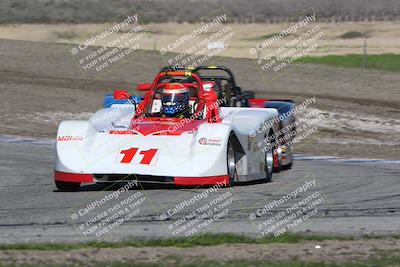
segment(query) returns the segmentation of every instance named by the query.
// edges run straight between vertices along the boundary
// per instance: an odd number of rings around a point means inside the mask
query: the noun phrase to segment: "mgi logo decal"
[[[79,141],[83,140],[83,137],[79,136],[58,136],[57,139],[57,141]]]
[[[200,145],[211,145],[220,146],[221,144],[221,139],[209,138],[208,139],[203,137],[204,138],[200,138],[198,142],[199,142]]]

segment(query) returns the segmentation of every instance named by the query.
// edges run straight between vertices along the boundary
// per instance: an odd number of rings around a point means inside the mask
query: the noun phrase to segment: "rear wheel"
[[[282,166],[283,171],[284,170],[288,170],[292,168],[293,164],[293,155],[292,146],[291,148],[290,146],[285,148],[285,152],[287,161],[290,160],[290,163]]]
[[[284,165],[283,166],[283,170],[288,170],[292,168],[293,164],[293,162],[288,163],[290,164]]]
[[[231,138],[228,140],[227,159],[227,167],[229,179],[229,183],[230,184],[226,185],[231,187],[234,186],[235,181],[237,176],[236,163],[236,154],[233,143],[233,141]]]
[[[60,191],[64,191],[71,192],[78,191],[80,188],[80,183],[74,182],[67,182],[55,181],[56,186]]]
[[[282,169],[282,151],[280,145],[279,146],[278,144],[276,149],[274,149],[273,167],[273,171],[276,173],[279,173]]]
[[[265,154],[265,160],[264,158],[265,164],[265,173],[266,171],[265,178],[265,182],[270,182],[272,178],[273,173],[274,155],[275,146],[273,144],[274,141],[271,142],[270,140],[269,143],[267,138],[267,144]],[[268,139],[272,139],[271,135]]]

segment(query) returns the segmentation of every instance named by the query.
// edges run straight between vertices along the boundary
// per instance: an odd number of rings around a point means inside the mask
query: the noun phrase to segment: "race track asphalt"
[[[163,186],[138,186],[111,199],[109,198],[121,185],[110,188],[106,185],[85,185],[80,192],[58,192],[52,179],[54,145],[46,142],[20,142],[0,139],[0,195],[1,205],[0,228],[0,243],[33,242],[59,242],[82,241],[90,239],[111,240],[119,240],[131,237],[173,237],[187,234],[196,227],[197,232],[238,233],[261,237],[265,225],[270,227],[284,218],[278,215],[285,210],[287,217],[291,214],[287,209],[302,200],[311,199],[306,205],[310,205],[315,200],[321,199],[321,203],[316,203],[302,214],[297,213],[298,218],[304,218],[297,224],[293,223],[290,231],[325,234],[387,234],[400,233],[400,162],[339,160],[326,158],[298,157],[293,169],[275,174],[271,183],[248,184],[227,188],[178,188]],[[107,208],[108,215],[125,209],[126,214],[131,214],[120,224],[111,225],[113,221],[108,221],[109,232],[96,236],[92,233],[85,236],[84,231],[95,224],[81,225],[100,215]],[[295,191],[298,196],[277,205],[265,213],[266,206]],[[103,199],[108,196],[106,203],[84,214],[88,203]],[[191,223],[185,229],[183,225],[208,212],[210,216],[206,216],[196,225]],[[109,209],[124,200],[134,205],[126,211],[128,206]],[[262,223],[271,218],[276,218],[275,222]],[[303,217],[312,211],[316,212],[308,217]],[[212,206],[209,210],[206,203]],[[259,214],[254,219],[253,214]]]

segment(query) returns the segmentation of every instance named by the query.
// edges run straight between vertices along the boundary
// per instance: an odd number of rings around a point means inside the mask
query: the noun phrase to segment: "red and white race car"
[[[133,179],[143,182],[169,183],[179,185],[211,185],[219,183],[231,186],[236,182],[259,180],[270,181],[273,173],[273,154],[278,146],[274,138],[277,127],[275,123],[268,123],[278,117],[278,110],[273,108],[233,107],[226,104],[215,89],[216,82],[199,76],[196,72],[186,71],[161,71],[151,84],[139,84],[138,89],[146,92],[144,99],[140,104],[114,104],[97,112],[87,121],[63,121],[59,126],[57,136],[54,178],[58,189],[68,191],[79,190],[81,183],[128,181]],[[114,97],[121,99],[131,97],[126,91],[115,91]]]
[[[212,87],[216,92],[219,99],[227,99],[227,101],[220,102],[222,106],[239,107],[272,108],[278,109],[278,120],[276,120],[276,126],[275,139],[277,142],[277,146],[274,152],[274,172],[278,172],[283,169],[290,169],[293,164],[293,142],[296,135],[295,120],[294,112],[292,112],[295,107],[295,103],[293,100],[283,99],[269,99],[255,98],[255,93],[252,91],[242,91],[242,88],[236,84],[236,80],[232,71],[228,68],[224,66],[200,66],[196,67],[188,67],[180,68],[180,70],[188,70],[199,75],[203,81],[212,82]],[[167,66],[160,71],[176,70],[176,67]],[[191,78],[181,78],[187,81]],[[265,148],[265,144],[261,145]]]

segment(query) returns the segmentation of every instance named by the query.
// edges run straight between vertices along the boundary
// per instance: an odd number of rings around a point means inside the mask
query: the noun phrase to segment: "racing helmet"
[[[162,91],[161,97],[162,107],[162,113],[168,117],[172,117],[177,116],[183,113],[188,111],[189,107],[189,89],[182,84],[178,83],[168,83]]]

